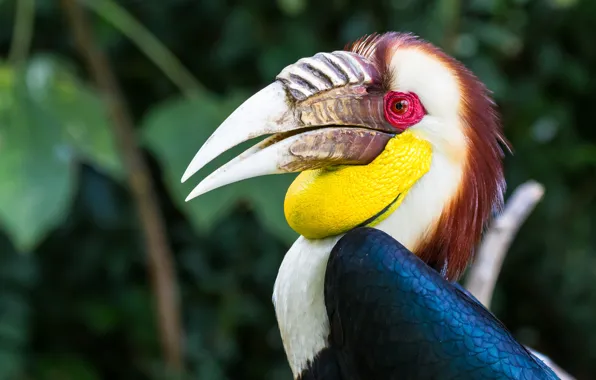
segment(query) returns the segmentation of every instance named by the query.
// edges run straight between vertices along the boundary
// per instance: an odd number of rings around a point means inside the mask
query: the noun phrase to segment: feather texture
[[[457,379],[557,379],[555,374],[516,340],[497,318],[460,288],[445,279],[386,233],[372,228],[358,228],[345,235],[335,246],[328,261],[325,283],[325,301],[330,324],[329,351],[334,353],[343,377],[325,377],[329,379],[357,380],[372,379],[383,380],[396,379],[438,380]],[[304,374],[303,379],[322,379]],[[325,352],[326,361],[330,361],[330,354]]]

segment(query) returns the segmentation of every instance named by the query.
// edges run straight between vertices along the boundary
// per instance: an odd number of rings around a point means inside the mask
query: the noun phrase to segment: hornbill
[[[488,218],[502,206],[505,187],[502,160],[507,142],[503,136],[496,108],[486,87],[462,64],[425,40],[408,33],[391,32],[365,36],[342,50],[301,59],[283,69],[274,82],[251,97],[232,113],[202,146],[183,175],[183,182],[224,151],[252,138],[270,135],[205,178],[190,194],[187,200],[219,187],[248,178],[279,173],[300,172],[287,191],[284,204],[285,217],[292,228],[301,235],[285,255],[274,286],[273,301],[284,348],[295,379],[332,380],[439,379],[557,379],[556,375],[512,336],[499,320],[456,283],[472,257]]]

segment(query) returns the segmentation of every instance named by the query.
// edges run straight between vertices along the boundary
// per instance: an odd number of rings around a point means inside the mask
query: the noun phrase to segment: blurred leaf
[[[497,0],[472,0],[470,3],[470,8],[475,11],[478,12],[495,13],[495,11],[498,5],[499,1]]]
[[[572,7],[576,5],[578,0],[551,0],[551,4],[553,4],[555,8],[563,9]]]
[[[30,63],[26,74],[32,96],[48,114],[52,114],[59,122],[66,137],[81,158],[117,179],[123,179],[124,173],[120,159],[117,153],[108,118],[100,97],[77,79],[67,67],[55,58],[43,55],[34,58]]]
[[[476,55],[478,50],[478,41],[475,35],[469,34],[460,34],[456,39],[454,45],[454,54],[460,57],[464,58],[468,58]]]
[[[307,5],[307,0],[277,0],[278,5],[283,12],[291,16],[295,16],[303,12]]]
[[[75,187],[74,164],[79,155],[118,177],[121,175],[121,167],[112,145],[108,127],[99,99],[86,89],[56,60],[43,56],[31,60],[21,72],[4,65],[0,70],[0,142],[3,147],[0,158],[0,175],[3,185],[0,189],[0,217],[20,251],[29,251],[50,230],[61,223],[65,217]]]
[[[556,135],[560,127],[558,121],[553,117],[549,115],[545,115],[545,116],[536,121],[532,127],[531,132],[535,140],[541,143],[545,143],[551,141]]]
[[[47,114],[31,96],[25,84],[19,80],[18,86],[15,79],[13,85],[0,87],[2,103],[0,107],[0,139],[2,146],[0,161],[0,180],[3,184],[0,188],[0,218],[20,251],[29,251],[51,229],[60,224],[65,216],[74,186],[72,167],[72,150],[64,140],[58,120]]]
[[[0,192],[0,214],[20,250],[30,250],[44,234],[62,221],[72,194],[74,184],[73,165],[77,158],[85,160],[117,178],[122,178],[122,169],[112,141],[109,127],[100,99],[78,81],[65,65],[58,60],[47,56],[39,56],[32,59],[22,71],[17,71],[9,66],[3,66],[0,72],[0,108],[1,116],[0,142],[6,142],[0,172],[3,178],[12,178]]]

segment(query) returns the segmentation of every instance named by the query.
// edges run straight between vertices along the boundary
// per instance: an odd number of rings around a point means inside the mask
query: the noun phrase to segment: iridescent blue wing
[[[558,379],[555,374],[516,340],[498,319],[458,285],[447,281],[393,238],[381,231],[370,228],[360,228],[347,233],[333,249],[327,267],[325,282],[325,296],[331,331],[330,347],[335,353],[344,379],[374,379],[378,380],[401,379],[434,380],[463,379]]]

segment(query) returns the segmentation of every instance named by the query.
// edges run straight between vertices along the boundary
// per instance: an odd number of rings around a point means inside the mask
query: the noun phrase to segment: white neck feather
[[[282,263],[274,286],[273,301],[282,339],[288,360],[295,378],[307,367],[308,361],[313,359],[326,345],[329,329],[329,325],[323,295],[325,273],[328,257],[333,247],[341,236],[317,240],[310,240],[300,236],[287,253]]]

